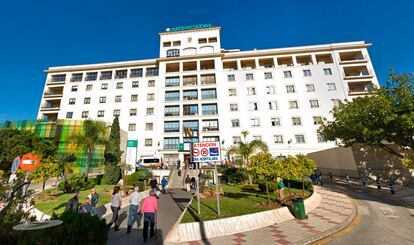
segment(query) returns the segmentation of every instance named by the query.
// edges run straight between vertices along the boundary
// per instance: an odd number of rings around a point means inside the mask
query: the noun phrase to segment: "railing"
[[[360,56],[354,57],[350,59],[345,59],[339,58],[339,62],[342,63],[349,63],[360,62],[364,62],[368,61],[368,59],[367,55],[362,55],[364,56]]]
[[[206,132],[215,131],[219,131],[219,128],[217,127],[203,127],[203,131]]]

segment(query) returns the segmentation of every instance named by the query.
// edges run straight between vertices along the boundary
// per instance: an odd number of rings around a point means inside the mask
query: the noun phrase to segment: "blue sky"
[[[0,70],[1,74],[0,107],[0,120],[31,119],[36,117],[45,79],[44,69],[53,66],[152,58],[158,56],[158,32],[174,26],[207,23],[222,26],[222,48],[254,49],[283,47],[303,45],[362,40],[374,43],[369,51],[377,74],[381,83],[385,81],[389,68],[394,67],[397,72],[414,72],[414,20],[413,15],[414,1],[355,0],[283,1],[278,0],[260,1],[217,1],[213,0],[207,1],[160,1],[119,0],[107,1],[78,0],[58,1],[54,0],[28,1],[0,1]]]

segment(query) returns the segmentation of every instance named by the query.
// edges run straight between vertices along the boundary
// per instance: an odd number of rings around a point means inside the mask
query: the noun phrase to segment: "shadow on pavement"
[[[143,225],[142,225],[138,228],[137,229],[135,225],[131,232],[132,233],[126,234],[127,229],[125,228],[120,228],[120,230],[115,232],[113,228],[112,228],[108,234],[108,238],[110,237],[111,237],[107,244],[110,245],[127,245],[131,244],[135,245],[139,245],[143,244],[148,245],[162,245],[163,243],[162,237],[163,237],[162,231],[160,229],[156,229],[155,233],[156,233],[154,237],[148,237],[147,243],[143,241],[143,231],[142,229]]]

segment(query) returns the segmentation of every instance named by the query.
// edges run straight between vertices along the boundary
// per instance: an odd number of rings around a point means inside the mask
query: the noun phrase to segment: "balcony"
[[[371,71],[365,66],[349,66],[351,67],[346,67],[342,68],[344,69],[343,76],[344,74],[344,79],[357,79],[372,78],[373,76]]]
[[[43,112],[42,117],[42,121],[53,122],[57,121],[58,117],[58,112]]]
[[[293,66],[294,62],[293,64],[293,58],[289,56],[290,57],[281,57],[277,58],[277,61],[278,65],[284,67]]]
[[[242,60],[240,61],[241,67],[241,69],[245,70],[249,70],[256,69],[256,63],[254,59],[250,60]]]
[[[340,64],[349,64],[360,63],[364,63],[368,61],[368,57],[365,55],[363,55],[361,51],[354,51],[350,52],[343,52],[339,53],[340,58],[339,61]]]
[[[223,62],[223,70],[229,71],[238,70],[238,68],[237,61],[226,61],[228,62]]]
[[[195,75],[191,75],[193,76],[183,76],[183,86],[196,86],[198,82],[197,81],[197,76]]]
[[[63,86],[62,89],[50,89],[44,93],[44,98],[48,98],[61,97],[63,96]]]
[[[333,59],[331,54],[319,54],[315,55],[315,57],[318,65],[319,64],[331,64],[333,63]]]
[[[214,74],[210,74],[208,75],[201,75],[201,84],[204,85],[216,84],[215,76]]]
[[[180,72],[178,71],[180,71],[180,67],[179,63],[170,63],[166,64],[166,73]]]
[[[311,55],[305,55],[301,56],[296,56],[296,63],[301,66],[311,65],[313,64],[312,57]]]
[[[41,107],[41,111],[58,111],[60,108],[60,103],[58,104],[45,104]]]
[[[372,89],[374,86],[371,81],[367,82],[362,82],[348,83],[349,91],[349,95],[352,96],[364,95],[369,93]]]
[[[219,131],[219,127],[217,126],[203,126],[203,132],[215,132]]]
[[[197,69],[197,62],[195,61],[191,62],[183,62],[183,71],[196,71]]]
[[[273,58],[266,58],[262,59],[259,59],[259,68],[263,69],[264,68],[273,68],[275,67]]]
[[[201,61],[200,62],[200,70],[214,70],[215,68],[215,64],[214,60],[203,60]]]

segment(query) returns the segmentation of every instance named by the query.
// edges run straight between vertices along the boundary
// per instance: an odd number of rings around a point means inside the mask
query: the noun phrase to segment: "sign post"
[[[217,212],[219,217],[221,215],[220,210],[220,198],[218,176],[217,166],[217,162],[220,162],[221,160],[220,142],[199,142],[191,144],[191,155],[192,161],[198,164],[198,171],[200,168],[200,162],[215,162],[216,187],[217,207]],[[199,185],[197,185],[198,201],[198,213],[200,213],[199,198]]]

